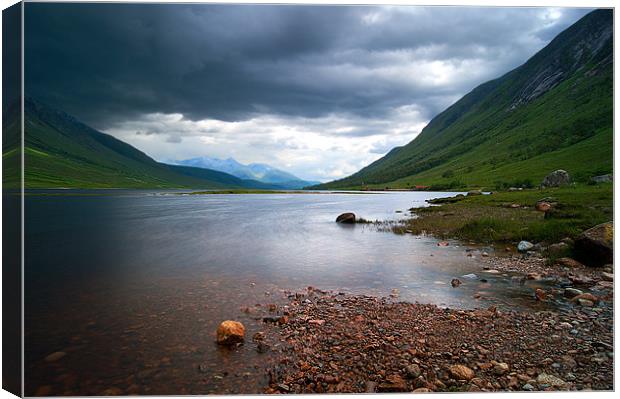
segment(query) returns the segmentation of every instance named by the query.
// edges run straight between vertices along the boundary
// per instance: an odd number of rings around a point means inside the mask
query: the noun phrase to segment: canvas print
[[[95,396],[273,394],[538,392],[543,391],[614,391],[613,132],[614,10],[573,7],[504,7],[271,4],[23,2],[3,10],[3,389],[24,396]]]

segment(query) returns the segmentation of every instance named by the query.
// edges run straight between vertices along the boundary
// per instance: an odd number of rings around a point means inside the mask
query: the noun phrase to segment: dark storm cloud
[[[50,4],[26,3],[26,89],[28,93],[102,128],[149,113],[178,113],[189,119],[246,120],[260,114],[273,114],[294,117],[314,117],[336,114],[381,118],[398,107],[417,103],[421,115],[428,119],[479,83],[498,76],[523,62],[558,33],[588,11],[581,9],[561,10],[559,16],[542,9],[475,8],[255,6],[205,5]],[[468,68],[477,68],[474,72],[455,76]]]

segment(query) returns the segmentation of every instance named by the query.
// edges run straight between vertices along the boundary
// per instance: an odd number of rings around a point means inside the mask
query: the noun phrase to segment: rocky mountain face
[[[521,104],[527,103],[541,96],[581,69],[586,67],[590,68],[589,76],[596,73],[602,68],[613,62],[613,53],[606,50],[606,46],[611,45],[613,33],[613,25],[608,23],[600,23],[600,18],[588,18],[570,28],[558,36],[554,48],[547,49],[550,54],[546,54],[547,60],[541,59],[533,72],[528,72],[530,78],[525,82],[524,86],[515,99],[510,108],[513,109]]]

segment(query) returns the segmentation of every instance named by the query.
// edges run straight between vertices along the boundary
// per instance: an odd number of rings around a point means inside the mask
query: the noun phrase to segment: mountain
[[[270,189],[276,186],[252,180],[242,179],[225,173],[208,169],[167,165],[156,161],[130,145],[107,134],[102,133],[82,123],[72,116],[47,106],[29,97],[25,102],[25,187],[30,188],[197,188],[207,189],[216,188],[249,188]],[[3,161],[7,161],[18,156],[19,128],[19,104],[14,104],[7,111],[7,117],[3,122],[6,128],[3,140]]]
[[[513,185],[526,186],[538,184],[546,174],[556,169],[566,169],[576,181],[586,181],[590,176],[613,172],[613,10],[597,10],[588,14],[560,34],[524,64],[499,78],[480,85],[433,119],[411,143],[395,148],[383,157],[349,177],[313,188],[346,188],[375,187],[406,188],[418,185],[430,185],[438,189],[466,187],[502,188]]]
[[[204,168],[215,170],[227,173],[243,179],[250,179],[269,184],[273,184],[282,188],[293,189],[298,189],[317,184],[320,182],[303,180],[287,172],[277,169],[266,164],[256,163],[245,165],[240,163],[231,157],[225,160],[203,156],[190,159],[172,162],[173,164]]]

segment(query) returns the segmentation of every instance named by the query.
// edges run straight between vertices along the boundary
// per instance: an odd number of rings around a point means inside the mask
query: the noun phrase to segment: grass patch
[[[584,184],[562,188],[541,190],[537,189],[509,192],[501,192],[490,195],[474,196],[452,203],[447,202],[440,206],[414,209],[417,217],[393,228],[398,233],[409,231],[415,234],[430,234],[443,238],[454,238],[486,243],[508,243],[522,240],[551,243],[557,242],[566,237],[575,238],[584,230],[601,223],[613,220],[613,192],[611,183],[592,186]],[[555,210],[546,217],[543,213],[535,210],[535,202],[546,197],[552,197],[557,203]]]

